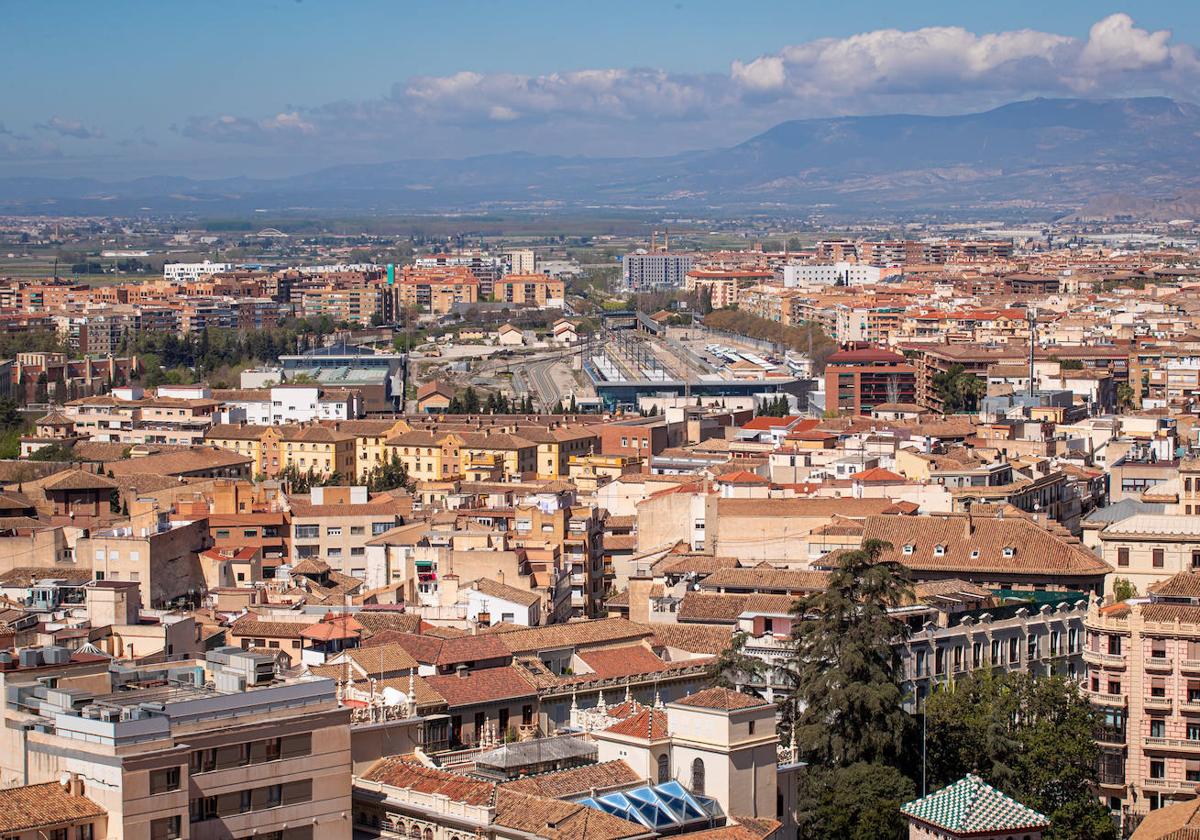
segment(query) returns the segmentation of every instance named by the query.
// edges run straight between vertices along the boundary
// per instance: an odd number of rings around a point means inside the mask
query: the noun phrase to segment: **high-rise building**
[[[626,254],[622,259],[622,285],[627,291],[637,292],[684,287],[687,273],[693,267],[694,257],[689,254],[675,254],[662,252]]]
[[[535,252],[531,249],[519,249],[513,251],[508,254],[510,261],[509,270],[510,274],[525,275],[536,273],[536,257]]]

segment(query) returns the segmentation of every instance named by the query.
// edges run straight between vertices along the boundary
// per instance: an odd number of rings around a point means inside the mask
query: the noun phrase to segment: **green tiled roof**
[[[1021,804],[986,783],[977,775],[969,774],[957,782],[920,799],[904,804],[901,808],[902,813],[949,832],[964,833],[1012,831],[1048,827],[1050,822],[1047,817]]]

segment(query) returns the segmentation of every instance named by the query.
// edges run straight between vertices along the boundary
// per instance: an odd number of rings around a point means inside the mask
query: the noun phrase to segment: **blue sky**
[[[854,113],[914,112],[945,113],[974,110],[1033,95],[1088,96],[1163,94],[1184,98],[1200,83],[1200,4],[1185,2],[941,2],[713,2],[709,0],[574,2],[376,2],[372,0],[235,0],[52,2],[5,0],[0,38],[0,68],[7,83],[0,112],[0,174],[112,177],[158,174],[274,176],[344,163],[517,150],[574,154],[659,154],[736,142],[784,119]]]

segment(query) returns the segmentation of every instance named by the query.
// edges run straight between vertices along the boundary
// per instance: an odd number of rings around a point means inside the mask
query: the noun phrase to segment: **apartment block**
[[[278,838],[284,840],[352,837],[349,817],[351,782],[349,710],[339,705],[332,679],[278,679],[274,658],[227,647],[211,651],[205,660],[187,660],[164,665],[110,668],[107,657],[49,648],[26,650],[0,670],[5,700],[0,773],[21,785],[77,778],[88,798],[107,812],[107,837],[117,840],[216,840],[220,838]]]

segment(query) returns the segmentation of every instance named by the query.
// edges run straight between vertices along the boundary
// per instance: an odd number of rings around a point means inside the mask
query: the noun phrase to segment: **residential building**
[[[143,838],[278,837],[290,840],[351,837],[350,803],[351,781],[349,710],[339,703],[332,679],[277,679],[274,658],[226,647],[209,652],[206,659],[110,670],[108,657],[50,648],[30,650],[18,666],[0,672],[5,701],[4,749],[0,749],[0,774],[17,784],[80,784],[83,795],[108,814],[106,833],[89,836],[134,840]]]

